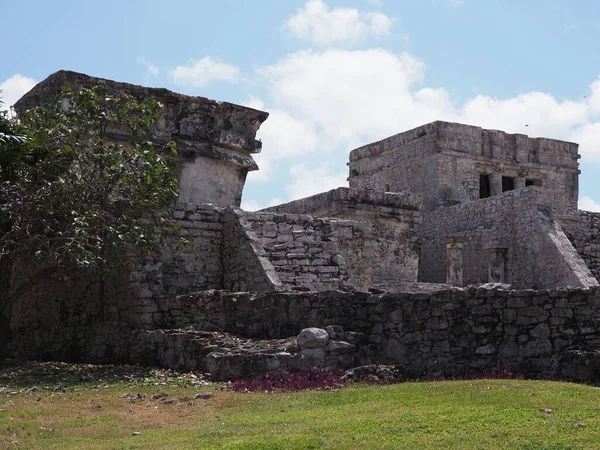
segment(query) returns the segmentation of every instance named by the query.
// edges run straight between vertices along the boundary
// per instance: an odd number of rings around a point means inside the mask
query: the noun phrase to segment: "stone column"
[[[522,177],[518,176],[514,178],[514,189],[518,189],[523,188],[525,187],[525,183],[526,181],[525,177]]]
[[[500,173],[492,173],[489,175],[490,183],[490,196],[494,196],[498,195],[502,193],[502,174]]]

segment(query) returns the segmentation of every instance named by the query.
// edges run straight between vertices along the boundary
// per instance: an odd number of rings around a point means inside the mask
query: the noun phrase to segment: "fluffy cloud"
[[[37,82],[34,79],[26,77],[20,74],[16,74],[0,83],[0,90],[1,91],[0,97],[3,103],[0,108],[6,110],[22,97],[27,92],[33,88]]]
[[[271,178],[273,165],[281,159],[296,158],[312,153],[317,149],[318,137],[314,125],[309,122],[297,119],[285,110],[269,108],[269,119],[260,127],[259,138],[268,144],[268,150],[266,154],[262,153],[254,156],[261,170],[249,174],[253,181],[266,181]],[[265,110],[265,104],[261,99],[251,96],[244,106],[261,110]]]
[[[362,12],[356,9],[348,8],[337,8],[331,9],[321,0],[308,0],[303,8],[299,9],[295,15],[291,17],[285,22],[284,27],[291,35],[319,46],[325,46],[358,41],[368,36],[380,36],[389,34],[394,20],[384,14],[375,12]]]
[[[236,83],[241,79],[240,69],[236,66],[222,62],[210,56],[197,60],[191,60],[187,66],[178,66],[169,73],[176,83],[183,85],[187,85],[195,87],[202,87],[213,81],[224,81],[232,83]]]
[[[319,148],[325,149],[340,145],[356,145],[406,128],[406,124],[414,126],[436,117],[436,111],[424,106],[420,108],[410,87],[423,78],[424,64],[407,54],[396,54],[379,49],[361,51],[329,50],[321,52],[301,51],[288,56],[274,65],[259,69],[268,86],[270,99],[276,108],[286,111],[319,131]]]
[[[599,122],[589,123],[582,126],[572,132],[569,137],[569,140],[579,143],[579,152],[584,160],[584,161],[589,162],[600,163],[600,120]]]
[[[540,136],[566,139],[574,128],[585,123],[587,119],[587,105],[582,102],[565,101],[559,102],[551,95],[539,92],[531,92],[508,99],[498,99],[485,96],[478,96],[468,101],[460,111],[457,117],[458,120],[488,128],[498,128],[508,132],[522,133],[534,136]]]
[[[446,89],[423,86],[425,64],[407,53],[396,54],[382,49],[353,51],[338,49],[319,51],[299,51],[283,58],[272,65],[260,68],[258,72],[268,92],[264,102],[254,105],[273,113],[258,133],[265,145],[260,159],[282,161],[289,157],[289,180],[286,190],[289,200],[345,184],[345,164],[350,149],[434,120],[456,121],[516,133],[570,140],[580,143],[580,151],[586,163],[600,160],[600,79],[590,85],[590,95],[577,101],[559,100],[547,93],[531,92],[503,99],[479,95],[460,104],[453,103]],[[315,166],[315,158],[329,163]]]
[[[346,180],[347,174],[339,171],[344,168],[331,167],[329,163],[325,163],[312,167],[306,164],[298,164],[291,167],[289,173],[293,181],[285,187],[290,199],[302,198],[339,187],[347,185]]]
[[[600,212],[600,203],[596,201],[590,197],[586,196],[580,198],[578,203],[579,209],[595,212]]]

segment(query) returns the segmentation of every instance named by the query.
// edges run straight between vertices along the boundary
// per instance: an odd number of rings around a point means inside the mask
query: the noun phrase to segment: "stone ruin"
[[[179,228],[172,240],[145,261],[133,261],[110,275],[102,302],[98,296],[98,282],[59,268],[42,268],[23,257],[0,269],[0,323],[6,324],[0,354],[17,359],[138,363],[209,372],[217,380],[296,370],[315,364],[336,371],[372,364],[401,364],[407,377],[447,377],[505,367],[522,368],[529,376],[548,376],[588,382],[600,381],[600,214],[577,210],[579,164],[577,144],[437,121],[357,149],[350,152],[349,186],[255,212],[238,209],[247,172],[258,168],[251,155],[262,148],[255,135],[268,113],[231,104],[61,71],[38,84],[14,106],[19,111],[47,103],[64,87],[104,85],[109,92],[127,91],[137,97],[155,96],[164,106],[151,134],[158,144],[175,139],[179,151],[177,170],[181,194],[171,213]],[[181,234],[194,241],[194,248],[177,248],[176,241]],[[116,131],[113,139],[128,139]]]

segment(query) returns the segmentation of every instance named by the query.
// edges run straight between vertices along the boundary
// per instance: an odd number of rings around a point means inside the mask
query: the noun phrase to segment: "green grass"
[[[185,449],[189,448],[264,449],[429,449],[433,448],[472,449],[600,449],[600,390],[589,386],[546,381],[478,380],[468,381],[409,383],[386,386],[350,386],[337,391],[313,391],[297,393],[257,393],[247,394],[219,391],[216,386],[201,387],[215,393],[214,398],[175,405],[168,405],[147,399],[132,402],[119,397],[128,392],[167,393],[170,397],[191,397],[199,388],[175,386],[147,386],[115,384],[105,389],[90,388],[69,388],[61,396],[46,390],[28,394],[23,391],[15,395],[0,397],[0,431],[0,448],[53,449],[83,448],[88,449]],[[539,409],[552,409],[550,414]],[[134,430],[142,434],[133,437]]]

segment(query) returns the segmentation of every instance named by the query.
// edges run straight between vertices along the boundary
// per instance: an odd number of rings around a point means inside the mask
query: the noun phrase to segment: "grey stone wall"
[[[218,331],[232,333],[239,338],[282,339],[297,335],[303,328],[336,325],[343,328],[345,339],[352,343],[352,354],[344,353],[340,367],[373,363],[399,363],[405,365],[409,376],[455,376],[476,371],[508,366],[525,369],[532,376],[557,376],[588,381],[598,376],[592,364],[574,358],[594,352],[600,345],[600,288],[584,289],[511,290],[500,287],[458,288],[422,285],[405,288],[405,292],[374,294],[352,291],[237,293],[213,290],[160,299],[133,296],[116,274],[106,285],[106,302],[101,306],[98,283],[78,284],[71,274],[57,272],[49,273],[22,273],[23,279],[34,274],[36,282],[16,288],[23,290],[12,308],[9,324],[11,334],[7,349],[12,357],[89,361],[119,361],[160,363],[168,367],[207,370],[210,349],[226,352],[202,336]],[[271,359],[277,359],[277,342],[273,342]],[[233,358],[243,368],[244,356]],[[221,347],[230,347],[235,340],[230,340]],[[246,347],[251,348],[257,343],[247,342]],[[98,310],[102,307],[105,313],[103,318]]]
[[[353,222],[346,223],[324,219],[316,219],[308,215],[279,214],[269,213],[244,213],[244,217],[249,223],[261,243],[281,282],[285,289],[323,290],[330,289],[347,289],[352,287],[345,258],[342,256],[338,239],[342,236],[353,236]]]
[[[262,146],[261,142],[255,139],[257,130],[268,117],[268,113],[225,102],[219,102],[202,97],[182,95],[163,88],[151,88],[113,81],[70,71],[62,70],[53,74],[38,84],[14,105],[18,113],[37,106],[45,106],[53,103],[63,87],[67,86],[74,89],[89,88],[100,85],[110,94],[126,92],[140,100],[152,96],[162,104],[160,115],[151,128],[152,142],[161,147],[170,141],[176,141],[178,152],[177,176],[180,186],[179,201],[185,203],[210,203],[222,206],[239,206],[247,172],[259,169],[251,154],[259,152]],[[121,128],[107,130],[107,135],[110,139],[129,142],[132,138]]]
[[[531,375],[576,377],[575,369],[562,359],[567,352],[596,350],[600,344],[600,293],[598,289],[507,290],[503,288],[473,288],[453,288],[373,295],[358,292],[344,293],[340,291],[300,293],[235,294],[218,292],[206,292],[177,298],[178,306],[173,310],[183,312],[172,325],[182,328],[188,326],[203,330],[224,330],[239,336],[276,339],[297,335],[302,328],[338,325],[344,329],[364,336],[356,350],[357,364],[378,363],[402,363],[413,376],[454,376],[486,369],[504,367],[523,368]]]
[[[338,188],[334,190],[262,210],[266,212],[285,213],[285,216],[265,216],[267,220],[291,221],[295,215],[306,221],[302,224],[296,223],[298,230],[312,228],[319,233],[325,233],[323,239],[329,243],[324,244],[328,257],[335,257],[336,252],[343,256],[352,283],[356,289],[366,291],[372,287],[383,289],[394,289],[403,284],[417,281],[418,265],[418,240],[414,231],[420,220],[421,198],[415,194],[405,193],[389,193],[343,188]],[[286,238],[266,235],[261,231],[264,227],[256,226],[262,240],[279,239],[278,248],[282,250],[281,240]],[[309,217],[322,217],[323,221],[306,222]],[[279,258],[281,266],[285,262],[277,252],[272,257]],[[278,232],[286,228],[277,225]]]
[[[493,197],[424,213],[417,233],[422,240],[419,277],[421,281],[443,283],[449,279],[449,261],[454,265],[454,270],[460,272],[461,276],[456,277],[455,284],[464,285],[491,281],[509,283],[517,287],[539,288],[561,286],[577,286],[581,287],[596,286],[597,282],[562,230],[550,207],[546,204],[547,194],[544,188],[533,187],[507,192]],[[458,254],[458,261],[449,253],[449,249]]]
[[[422,195],[424,211],[480,199],[480,175],[488,175],[490,183],[490,195],[496,195],[502,192],[502,177],[510,177],[515,189],[525,187],[527,183],[540,184],[551,193],[549,197],[558,205],[567,205],[575,209],[578,196],[578,144],[542,138],[532,138],[519,134],[513,134],[466,125],[437,121],[354,150],[350,153],[349,178],[350,188],[371,189],[378,191],[411,192]]]
[[[1,284],[0,295],[0,353],[6,349],[7,341],[11,341],[9,352],[19,356],[22,351],[31,358],[75,359],[77,355],[109,355],[106,341],[97,348],[88,346],[103,327],[114,328],[116,341],[120,342],[125,338],[117,336],[120,329],[153,328],[160,324],[163,316],[157,312],[162,308],[167,308],[174,295],[223,288],[223,237],[222,210],[211,205],[177,204],[172,212],[172,224],[177,226],[158,253],[150,257],[131,252],[127,265],[114,270],[102,284],[96,275],[38,265],[25,255],[13,255],[10,262],[7,258],[0,272]],[[111,341],[113,336],[103,337],[102,331],[97,339]],[[192,245],[183,245],[180,236],[187,238]],[[86,349],[80,348],[81,342],[86,342]]]
[[[243,213],[261,243],[285,289],[325,290],[330,289],[356,289],[366,291],[373,287],[384,289],[393,289],[404,284],[416,281],[418,268],[418,253],[416,237],[407,224],[375,220],[364,221],[315,217],[305,214],[279,214],[267,212]]]
[[[333,190],[283,204],[267,208],[261,211],[268,212],[299,214],[309,214],[316,217],[331,217],[360,220],[376,220],[380,221],[393,220],[398,226],[411,231],[420,219],[421,196],[407,192],[378,192],[371,190],[364,190],[341,187]]]
[[[241,210],[229,208],[224,211],[224,240],[223,267],[224,287],[232,291],[266,292],[274,290],[283,290],[282,283],[275,270],[262,243],[252,228],[252,224],[248,221]]]
[[[600,281],[600,213],[596,213],[587,211],[579,211],[573,213],[560,215],[559,220],[566,234],[580,255],[586,263],[594,277]]]
[[[146,258],[138,264],[134,259],[130,266],[130,284],[137,296],[149,298],[154,296],[161,297],[209,289],[223,289],[223,266],[222,262],[224,241],[223,236],[222,209],[209,205],[200,205],[179,203],[173,208],[171,224],[177,227],[174,234],[156,254]],[[180,237],[185,238],[188,242],[181,241]]]

